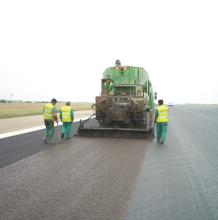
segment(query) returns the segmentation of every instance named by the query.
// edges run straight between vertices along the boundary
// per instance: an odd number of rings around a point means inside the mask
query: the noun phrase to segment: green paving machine
[[[84,121],[80,121],[78,133],[81,136],[117,137],[132,137],[153,138],[154,134],[154,122],[153,118],[154,114],[154,99],[156,99],[156,93],[154,93],[148,74],[144,68],[131,66],[121,66],[120,60],[116,60],[115,66],[107,68],[104,72],[101,82],[101,95],[96,97],[94,106],[95,108],[95,113],[91,117]],[[95,123],[91,123],[89,122],[91,118],[95,118]]]

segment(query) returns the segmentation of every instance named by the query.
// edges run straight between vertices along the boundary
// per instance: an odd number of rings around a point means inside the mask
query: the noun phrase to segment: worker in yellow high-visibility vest
[[[166,141],[167,128],[168,122],[168,108],[167,106],[163,104],[163,100],[161,99],[159,100],[158,101],[158,106],[155,115],[155,119],[157,135],[157,142],[159,143],[163,143],[163,145]]]
[[[46,143],[52,143],[54,135],[54,121],[58,123],[57,110],[55,106],[57,102],[57,100],[53,98],[51,101],[51,103],[48,103],[43,106],[44,123],[46,128],[45,130],[44,139],[45,144]]]
[[[60,118],[62,122],[62,138],[70,139],[72,136],[72,123],[74,119],[74,112],[71,106],[70,107],[70,102],[67,102],[65,106],[61,107],[60,116]]]

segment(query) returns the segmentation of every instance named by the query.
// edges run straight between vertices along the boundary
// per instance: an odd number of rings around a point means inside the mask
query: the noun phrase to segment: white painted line
[[[29,128],[21,130],[11,132],[0,134],[0,139],[1,139],[14,136],[27,133],[40,130],[45,129],[45,126],[36,126],[38,127]],[[88,117],[84,118],[74,120],[74,122],[77,122],[81,120],[86,120]],[[60,121],[58,125],[62,125],[62,121],[61,123]],[[54,125],[57,126],[57,124]]]

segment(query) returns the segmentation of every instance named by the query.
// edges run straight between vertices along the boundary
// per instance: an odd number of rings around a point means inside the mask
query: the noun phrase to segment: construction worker
[[[121,66],[121,64],[120,60],[116,60],[115,62],[115,66]]]
[[[158,101],[158,106],[155,115],[155,119],[157,135],[157,143],[161,143],[164,144],[166,140],[167,129],[168,121],[168,107],[165,105],[163,105],[163,100],[161,99],[159,100]]]
[[[61,107],[60,116],[60,118],[62,122],[62,138],[70,139],[72,136],[72,123],[74,119],[74,112],[71,106],[70,107],[70,102],[67,102],[65,106]]]
[[[43,108],[44,122],[46,128],[45,130],[44,139],[44,143],[52,143],[54,135],[54,121],[58,124],[57,110],[55,106],[57,102],[58,101],[54,98],[53,98],[50,103],[45,104]]]
[[[104,91],[109,95],[113,95],[114,91],[114,85],[111,80],[112,79],[107,79],[104,84]]]

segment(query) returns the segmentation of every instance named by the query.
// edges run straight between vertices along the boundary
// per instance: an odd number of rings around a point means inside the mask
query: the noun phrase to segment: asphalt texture
[[[218,120],[218,106],[175,106],[170,108],[170,119],[166,144],[157,144],[155,140],[102,138],[83,138],[75,137],[58,145],[41,145],[42,133],[36,132],[0,140],[0,149],[1,161],[6,158],[0,169],[0,219],[92,219],[114,219],[141,220],[145,219],[152,220],[181,220],[185,219],[210,220],[218,219],[218,142],[217,138]],[[10,160],[10,156],[17,159]],[[23,156],[16,158],[19,154]]]
[[[51,146],[57,145],[58,143],[58,130],[56,126],[55,128],[54,143],[52,144],[44,144],[43,139],[44,134],[44,130],[41,130],[28,133],[7,138],[0,139],[0,168],[1,168],[17,161],[26,157],[30,156],[43,150],[51,148]],[[79,122],[75,122],[72,129],[73,131],[73,136],[77,133]],[[60,125],[59,128],[60,130]]]

